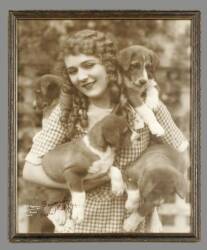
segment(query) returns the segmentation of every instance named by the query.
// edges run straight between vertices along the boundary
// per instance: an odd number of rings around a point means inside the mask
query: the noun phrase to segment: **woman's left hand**
[[[94,174],[90,174],[84,179],[83,186],[84,184],[84,189],[87,191],[93,189],[102,185],[106,183],[110,180],[110,176],[109,178],[108,174],[104,174],[97,176],[99,175],[95,176]]]

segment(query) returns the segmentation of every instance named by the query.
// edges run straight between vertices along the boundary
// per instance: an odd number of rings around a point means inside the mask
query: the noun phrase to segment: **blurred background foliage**
[[[190,91],[190,54],[191,50],[190,37],[190,21],[186,20],[83,20],[18,20],[18,38],[17,42],[18,46],[18,142],[18,170],[19,180],[18,184],[19,192],[19,203],[22,204],[28,201],[33,193],[33,200],[38,199],[39,195],[44,195],[44,188],[34,184],[25,185],[26,183],[22,178],[22,170],[25,157],[31,146],[33,136],[40,128],[41,123],[40,118],[34,111],[32,105],[34,98],[31,86],[33,81],[38,77],[47,73],[55,73],[57,58],[61,44],[65,36],[71,32],[86,28],[90,28],[100,30],[109,34],[116,43],[118,50],[133,44],[140,44],[154,50],[160,58],[160,65],[157,74],[157,81],[160,87],[160,96],[170,110],[177,124],[189,139],[189,127]]]

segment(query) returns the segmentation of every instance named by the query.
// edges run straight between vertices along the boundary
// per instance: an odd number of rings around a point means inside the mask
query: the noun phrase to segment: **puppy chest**
[[[114,154],[109,154],[111,155],[104,155],[98,160],[94,161],[90,167],[89,168],[88,172],[91,173],[98,173],[103,174],[101,173],[106,173],[113,164],[114,160]]]

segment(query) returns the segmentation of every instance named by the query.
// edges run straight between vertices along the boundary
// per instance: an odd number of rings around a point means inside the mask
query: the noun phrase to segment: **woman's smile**
[[[82,87],[88,89],[88,90],[92,88],[94,86],[95,82],[96,81],[91,81],[93,82],[89,82],[82,85]]]

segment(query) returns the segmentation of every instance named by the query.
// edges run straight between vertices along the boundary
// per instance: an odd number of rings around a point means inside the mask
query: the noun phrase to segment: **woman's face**
[[[83,54],[80,54],[76,55],[69,55],[65,57],[65,64],[69,75],[73,85],[85,95],[90,98],[97,98],[102,96],[102,95],[106,93],[108,85],[108,79],[107,74],[105,68],[101,63],[99,59],[96,57]]]

